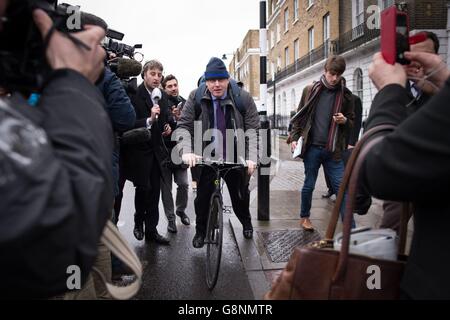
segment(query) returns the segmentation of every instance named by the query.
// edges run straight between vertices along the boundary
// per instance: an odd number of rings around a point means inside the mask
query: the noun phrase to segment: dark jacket
[[[362,123],[362,113],[363,109],[361,99],[357,96],[353,94],[352,95],[354,103],[354,117],[353,126],[351,132],[349,136],[349,139],[347,144],[350,145],[355,146],[359,139]]]
[[[173,106],[177,106],[180,102],[184,106],[186,99],[185,99],[181,96],[173,97],[175,96],[168,96],[169,108]]]
[[[171,109],[173,107],[177,107],[179,103],[182,103],[180,110],[183,108],[186,101],[183,97],[179,96],[176,97],[168,95],[168,122],[171,127],[172,131],[173,132],[169,135],[164,137],[164,141],[166,146],[169,153],[170,154],[173,148],[176,144],[176,142],[172,140],[172,135],[175,130],[176,130],[178,123],[178,122],[172,114]]]
[[[338,125],[338,131],[336,141],[336,147],[332,157],[339,160],[342,156],[342,152],[347,149],[347,142],[353,126],[354,112],[354,105],[351,91],[344,87],[344,98],[342,104],[341,112],[347,119],[346,123],[342,125]],[[289,141],[297,141],[303,135],[303,142],[306,147],[302,150],[306,150],[310,144],[309,138],[315,114],[314,112],[310,112],[310,116],[306,123],[306,127],[300,127],[297,120],[292,123],[292,129]],[[313,85],[309,85],[303,89],[301,100],[298,107],[297,112],[307,105],[310,97],[310,92]],[[310,102],[310,107],[306,107],[308,108],[314,107]]]
[[[136,185],[141,185],[145,186],[149,185],[150,173],[153,165],[161,166],[162,162],[167,159],[167,153],[162,142],[162,133],[164,129],[164,125],[168,122],[168,103],[166,94],[162,91],[162,98],[159,102],[160,110],[160,114],[157,121],[153,123],[151,130],[152,137],[150,142],[146,142],[138,145],[128,146],[122,146],[124,176]],[[136,117],[135,128],[146,127],[146,122],[147,118],[151,117],[151,110],[153,103],[149,94],[143,83],[138,88],[137,93],[130,97],[136,113]]]
[[[136,118],[136,113],[126,92],[120,80],[109,68],[105,68],[104,78],[97,86],[104,96],[106,103],[106,108],[115,132],[123,132],[129,130],[134,126]]]
[[[208,129],[212,128],[213,118],[213,103],[210,92],[206,90],[201,100],[201,112],[198,119],[196,119],[195,104],[195,98],[196,90],[192,91],[182,111],[181,117],[178,123],[178,129],[184,130],[189,133],[191,140],[185,139],[179,143],[183,153],[202,153],[209,142],[202,141],[203,136]],[[227,97],[222,101],[222,105],[226,107],[227,122],[227,129],[233,129],[233,120],[237,129],[242,129],[246,131],[254,128],[254,132],[248,131],[248,140],[257,143],[245,143],[245,156],[246,160],[252,160],[256,162],[258,159],[258,153],[257,146],[258,136],[257,131],[260,127],[259,115],[254,101],[248,92],[242,89],[241,94],[242,103],[245,108],[245,115],[241,114],[230,97],[230,92]],[[196,131],[197,134],[201,132],[202,137],[194,136],[194,121],[201,120],[201,131]],[[194,140],[200,141],[201,150],[193,150],[196,145]]]
[[[97,247],[105,224],[111,213],[113,201],[111,156],[113,148],[113,136],[110,121],[105,111],[104,100],[96,88],[78,73],[70,70],[59,70],[54,73],[43,92],[38,106],[32,109],[24,100],[16,97],[9,102],[10,107],[0,107],[1,146],[10,145],[12,152],[0,147],[0,271],[4,276],[1,283],[0,297],[49,297],[67,291],[68,266],[80,266],[82,283],[84,283],[97,256]]]
[[[450,248],[448,238],[450,222],[450,204],[448,197],[450,190],[450,111],[448,103],[450,99],[450,82],[447,81],[442,91],[431,99],[428,104],[407,118],[408,112],[405,106],[411,101],[407,90],[398,85],[390,85],[381,90],[374,99],[367,125],[369,129],[379,124],[391,124],[399,126],[394,132],[389,134],[371,150],[363,167],[363,180],[370,193],[380,199],[408,202],[412,202],[415,208],[414,219],[414,233],[409,257],[401,288],[412,298],[419,299],[450,299]]]
[[[118,184],[119,176],[119,160],[120,148],[117,135],[132,128],[135,124],[136,116],[134,109],[128,96],[120,80],[109,68],[105,68],[104,77],[102,81],[97,86],[105,99],[106,103],[106,110],[110,118],[116,137],[116,142],[112,157],[113,157],[114,193],[116,197],[120,192]]]

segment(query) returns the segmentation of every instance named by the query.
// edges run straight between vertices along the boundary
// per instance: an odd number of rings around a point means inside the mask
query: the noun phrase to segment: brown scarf
[[[297,127],[305,128],[308,121],[313,115],[319,99],[321,91],[325,88],[332,90],[337,88],[339,91],[336,95],[336,97],[333,109],[333,115],[341,112],[344,94],[345,85],[343,80],[339,81],[341,82],[335,86],[331,86],[326,80],[325,76],[323,74],[320,81],[314,83],[310,91],[309,96],[303,108],[298,111],[292,118],[290,123],[299,122]],[[331,121],[326,149],[331,152],[335,152],[338,129],[336,121]]]

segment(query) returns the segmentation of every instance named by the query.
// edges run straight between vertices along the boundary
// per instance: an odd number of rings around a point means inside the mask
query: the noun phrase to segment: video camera
[[[135,52],[135,49],[141,49],[143,44],[137,44],[133,46],[128,45],[114,40],[122,41],[124,34],[114,30],[108,28],[105,39],[103,42],[103,45],[106,51],[110,53],[114,53],[117,57],[121,57],[126,56],[137,61],[142,62],[143,58],[142,54],[138,52]]]
[[[3,30],[0,34],[0,86],[12,91],[19,91],[24,92],[39,91],[44,83],[46,78],[51,73],[51,68],[48,64],[45,55],[46,50],[43,39],[32,18],[32,13],[34,9],[42,9],[50,16],[54,23],[55,29],[63,33],[68,33],[80,31],[83,27],[82,25],[77,26],[69,24],[70,18],[74,16],[73,8],[77,8],[67,4],[57,5],[57,0],[16,0],[10,2],[7,8],[3,25]]]
[[[136,77],[141,73],[142,67],[141,61],[143,60],[143,56],[140,52],[135,52],[135,49],[143,47],[139,44],[131,46],[113,40],[123,40],[124,34],[108,28],[103,45],[108,54],[108,57],[114,57],[106,62],[109,67],[118,77],[121,81],[127,94],[133,94],[137,92],[137,81]]]

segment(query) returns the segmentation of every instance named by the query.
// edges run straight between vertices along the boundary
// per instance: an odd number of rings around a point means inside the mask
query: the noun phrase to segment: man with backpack
[[[259,116],[255,103],[249,93],[239,88],[235,81],[231,79],[222,60],[213,56],[208,63],[204,74],[205,82],[190,94],[189,98],[184,107],[178,125],[179,130],[189,133],[190,139],[183,139],[179,144],[183,153],[182,157],[183,161],[193,168],[200,157],[207,158],[207,151],[212,150],[211,154],[214,159],[222,159],[233,162],[245,160],[247,169],[235,169],[228,172],[224,178],[229,191],[234,211],[243,226],[244,238],[251,239],[253,235],[253,230],[249,208],[249,179],[256,167],[257,145],[257,131],[260,127]],[[196,223],[196,233],[193,240],[193,247],[198,248],[203,248],[207,222],[210,198],[214,190],[215,173],[205,168],[200,168],[197,195],[195,201]],[[238,138],[238,131],[244,130],[248,141]],[[245,154],[240,155],[235,152],[241,146],[245,146]],[[208,137],[208,132],[213,134],[210,142],[197,136]],[[202,143],[200,148],[191,143],[200,139]],[[201,131],[196,129],[194,135],[194,127],[201,127]]]

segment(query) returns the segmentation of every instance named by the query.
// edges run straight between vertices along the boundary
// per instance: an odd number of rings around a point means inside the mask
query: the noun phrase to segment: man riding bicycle
[[[246,239],[251,239],[253,235],[253,230],[249,208],[249,180],[256,167],[257,157],[257,131],[260,127],[259,116],[255,103],[249,93],[238,87],[230,77],[222,60],[218,58],[211,58],[206,68],[204,76],[206,83],[191,93],[184,107],[177,128],[189,133],[190,139],[183,139],[180,143],[183,153],[182,160],[193,168],[201,157],[206,158],[226,160],[228,162],[236,162],[242,159],[247,168],[231,169],[223,178],[227,184],[232,203],[233,209],[243,226],[243,234]],[[204,167],[199,169],[199,178],[195,202],[196,222],[196,233],[193,239],[193,246],[201,249],[204,245],[209,208],[210,198],[214,190],[215,172]],[[202,130],[195,130],[196,135],[202,134],[200,147],[193,142],[200,140],[194,134],[194,129],[197,125]]]

